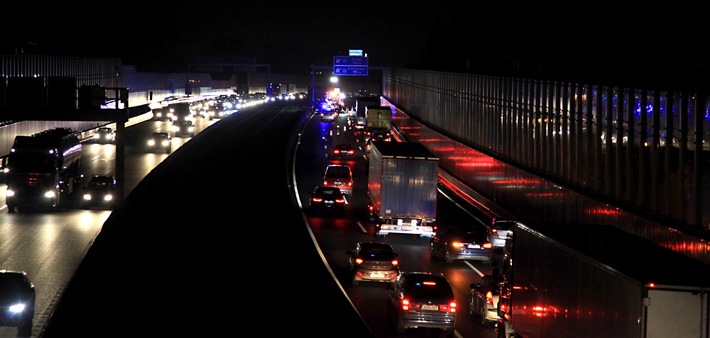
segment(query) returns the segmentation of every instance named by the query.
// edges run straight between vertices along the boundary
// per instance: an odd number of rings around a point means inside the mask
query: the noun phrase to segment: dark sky
[[[148,67],[159,67],[197,62],[197,57],[255,57],[257,63],[271,64],[274,71],[288,70],[309,72],[311,65],[330,65],[334,55],[347,55],[348,49],[361,49],[368,53],[370,66],[404,66],[415,62],[419,59],[424,42],[438,11],[417,2],[373,1],[316,1],[266,2],[224,1],[160,2],[129,2],[101,2],[101,8],[70,8],[56,3],[36,6],[46,8],[43,12],[23,18],[24,23],[2,23],[17,32],[0,39],[10,38],[13,46],[31,41],[42,52],[81,56],[120,57],[125,63]]]
[[[125,64],[135,64],[140,71],[183,71],[188,63],[199,63],[201,57],[252,57],[260,64],[269,64],[273,73],[308,74],[311,65],[330,66],[335,55],[347,55],[348,49],[361,49],[368,53],[370,66],[405,67],[459,72],[492,73],[518,71],[520,76],[544,72],[559,77],[571,72],[596,81],[615,75],[644,81],[646,68],[661,73],[679,83],[692,76],[701,82],[698,69],[705,75],[710,53],[705,51],[710,31],[700,8],[673,3],[657,7],[622,8],[614,4],[569,4],[547,8],[538,4],[528,7],[507,3],[488,4],[447,1],[280,1],[183,1],[161,2],[127,0],[120,2],[98,2],[72,7],[66,2],[36,3],[18,3],[17,16],[5,12],[0,39],[3,54],[29,42],[32,50],[48,54],[121,58]]]

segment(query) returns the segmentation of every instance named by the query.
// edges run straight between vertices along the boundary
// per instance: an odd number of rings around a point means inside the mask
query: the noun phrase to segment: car
[[[148,139],[146,145],[149,152],[159,152],[170,153],[172,146],[172,137],[169,133],[165,132],[153,132]]]
[[[93,174],[86,185],[83,189],[82,199],[81,203],[83,208],[88,209],[92,207],[102,207],[112,209],[117,200],[118,196],[117,182],[115,176],[111,174]]]
[[[382,141],[388,142],[392,141],[392,137],[391,133],[387,130],[373,130],[375,131],[371,131],[366,141],[367,143],[371,142]]]
[[[158,121],[166,121],[170,119],[169,112],[169,108],[165,107],[160,107],[162,108],[154,108],[151,110],[153,115],[151,120]]]
[[[35,287],[28,276],[26,272],[18,270],[4,269],[0,271],[0,326],[13,326],[17,328],[17,337],[30,337],[31,335],[35,310]]]
[[[94,139],[93,139],[95,143],[106,144],[111,144],[115,142],[116,133],[115,132],[112,128],[108,127],[99,127],[94,135]]]
[[[351,168],[347,165],[343,164],[329,164],[326,168],[324,173],[323,186],[328,187],[333,187],[338,188],[346,195],[351,195],[353,187],[353,179],[352,172]]]
[[[332,153],[334,157],[341,158],[353,158],[355,155],[355,148],[353,145],[346,143],[342,143],[340,144],[336,144],[332,149]]]
[[[339,188],[332,187],[316,186],[310,193],[310,207],[313,212],[320,213],[331,212],[340,215],[345,214],[347,202],[346,196],[341,192]]]
[[[326,122],[332,122],[336,121],[338,114],[337,112],[333,111],[321,111],[320,113],[321,121]]]
[[[360,282],[382,282],[393,283],[396,279],[400,272],[398,255],[390,244],[379,242],[358,242],[352,250],[347,251],[349,269],[352,274],[352,285],[355,286]]]
[[[354,128],[357,130],[364,130],[366,126],[366,122],[365,118],[361,117],[357,117],[356,120]]]
[[[491,223],[488,229],[488,236],[489,240],[495,248],[500,248],[504,247],[508,239],[512,239],[513,235],[513,230],[519,223],[516,221],[508,219],[494,218]]]
[[[191,137],[195,135],[195,127],[192,120],[188,119],[178,119],[173,124],[173,137]]]
[[[388,329],[402,334],[407,329],[429,328],[442,330],[446,337],[454,337],[457,315],[457,303],[451,285],[443,273],[423,272],[414,272],[402,271],[393,284],[388,285],[387,318],[386,324]]]
[[[438,258],[450,263],[456,260],[476,260],[481,261],[485,264],[490,264],[492,257],[492,244],[488,239],[486,228],[479,227],[475,227],[464,229],[457,226],[447,226],[438,230],[430,239],[430,254],[432,258]]]
[[[469,307],[469,314],[472,319],[477,319],[483,325],[492,325],[498,322],[499,318],[498,311],[498,303],[502,279],[501,275],[497,274],[484,274],[479,282],[470,284]]]

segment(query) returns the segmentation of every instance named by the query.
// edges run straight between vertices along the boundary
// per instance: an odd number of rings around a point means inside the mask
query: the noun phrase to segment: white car
[[[494,219],[488,229],[488,239],[492,244],[494,248],[497,247],[501,248],[505,246],[507,240],[513,238],[513,231],[515,227],[519,222],[513,220],[507,219]]]

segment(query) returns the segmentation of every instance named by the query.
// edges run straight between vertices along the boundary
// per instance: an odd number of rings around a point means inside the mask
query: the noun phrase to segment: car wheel
[[[403,324],[403,323],[400,322],[398,317],[395,317],[396,323],[396,330],[394,330],[398,333],[403,333],[405,332],[405,328]]]
[[[7,206],[8,210],[8,213],[15,213],[15,206],[13,205],[8,204]]]
[[[443,330],[444,336],[446,338],[450,338],[454,337],[454,334],[455,330],[453,329],[445,329]]]
[[[17,336],[20,337],[31,337],[32,327],[32,319],[28,320],[24,323],[17,327]]]
[[[488,322],[486,318],[486,306],[485,304],[481,306],[480,311],[481,324],[484,326],[488,325]]]
[[[453,259],[449,251],[447,249],[445,252],[444,258],[447,263],[452,263],[453,261]]]

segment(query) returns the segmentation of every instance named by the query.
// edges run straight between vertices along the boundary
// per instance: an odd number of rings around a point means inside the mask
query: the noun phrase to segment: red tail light
[[[319,197],[314,197],[313,196],[312,201],[315,202],[319,203],[323,201],[323,199]]]
[[[340,198],[336,198],[335,202],[338,204],[345,204],[345,198],[343,197],[338,197]]]
[[[494,305],[493,302],[493,298],[491,290],[486,293],[486,303],[492,306]]]
[[[359,265],[363,263],[365,261],[361,258],[356,258],[355,261],[356,264]]]
[[[394,260],[392,260],[391,263],[393,266],[398,266],[398,260],[396,259]]]
[[[486,249],[492,249],[492,243],[488,242],[486,242],[482,244],[482,247]]]
[[[493,228],[490,228],[490,233],[495,236],[499,236],[497,232],[497,229]]]

